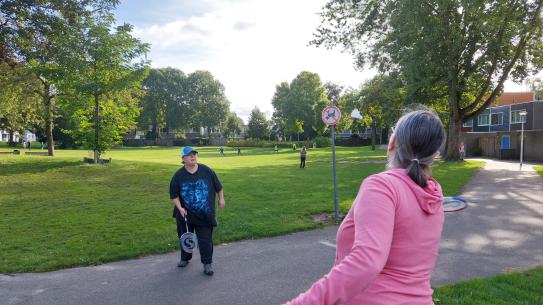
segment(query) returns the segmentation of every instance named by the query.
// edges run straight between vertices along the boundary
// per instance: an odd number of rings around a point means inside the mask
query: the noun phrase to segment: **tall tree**
[[[85,134],[90,131],[88,127],[92,125],[92,133],[83,137],[83,144],[94,151],[94,162],[98,163],[101,154],[121,139],[119,137],[135,124],[135,116],[128,113],[138,114],[137,104],[133,102],[133,93],[140,88],[141,83],[147,73],[147,61],[145,57],[148,48],[147,44],[142,43],[131,35],[132,26],[126,24],[112,28],[114,21],[112,16],[105,16],[98,22],[90,25],[89,29],[84,36],[83,47],[84,60],[81,61],[80,72],[81,77],[76,88],[78,93],[84,97],[90,99],[91,103],[84,103],[77,113],[79,119],[82,113],[87,113],[88,109],[93,110],[92,121],[87,124],[79,125],[82,129],[77,132]]]
[[[289,115],[290,111],[289,107],[290,105],[289,98],[290,90],[290,86],[288,82],[283,82],[276,86],[276,90],[272,99],[272,103],[274,110],[272,117],[273,127],[275,133],[285,137],[288,133],[289,127]]]
[[[277,126],[281,126],[287,134],[294,135],[298,135],[303,132],[306,138],[312,138],[324,132],[325,127],[320,118],[321,111],[328,102],[325,94],[325,90],[318,74],[306,71],[302,71],[290,84],[284,82],[276,87],[276,91],[272,100],[272,104],[274,107],[274,120]]]
[[[53,124],[56,109],[55,100],[68,79],[77,72],[71,64],[77,52],[83,31],[88,20],[98,15],[109,12],[118,4],[118,0],[93,0],[37,1],[5,0],[0,2],[0,42],[7,51],[1,53],[10,54],[19,61],[23,62],[41,83],[41,88],[36,91],[41,97],[45,110],[45,128],[48,144],[48,152],[50,156],[54,155]]]
[[[191,112],[186,96],[186,75],[180,70],[172,68],[161,68],[159,69],[150,69],[149,75],[144,79],[143,84],[144,96],[141,100],[141,115],[139,119],[140,126],[146,128],[152,125],[151,132],[153,138],[159,138],[159,129],[163,127],[167,127],[171,129],[189,128],[189,120]]]
[[[312,138],[323,133],[325,125],[320,118],[322,110],[327,103],[327,99],[325,94],[325,90],[318,74],[306,71],[303,71],[290,83],[290,94],[289,98],[292,104],[293,112],[292,113],[299,122],[303,122],[303,130],[306,137]]]
[[[266,118],[264,113],[260,111],[258,107],[255,107],[251,112],[248,122],[248,128],[247,133],[249,138],[256,139],[265,139],[269,136],[270,132],[269,128],[270,126],[269,122]]]
[[[209,138],[212,129],[221,126],[226,120],[229,110],[229,102],[226,97],[224,91],[224,86],[217,80],[213,76],[209,71],[195,71],[187,76],[187,100],[190,106],[194,107],[195,113],[191,122],[194,127],[203,127],[207,128]]]
[[[318,27],[315,39],[312,43],[329,47],[341,45],[355,56],[356,63],[361,69],[367,62],[383,71],[400,71],[406,82],[408,100],[416,97],[418,102],[446,97],[449,115],[446,159],[459,159],[458,146],[462,122],[476,116],[492,103],[503,90],[503,82],[510,77],[519,82],[543,66],[542,10],[543,0],[435,0],[429,1],[407,0],[386,0],[382,1],[364,0],[356,1],[330,0],[322,12],[322,24]]]
[[[9,143],[13,145],[13,136],[15,132],[22,134],[26,129],[31,130],[33,126],[43,124],[43,113],[39,97],[33,90],[39,87],[36,79],[20,66],[12,66],[6,63],[0,63],[0,129],[6,131],[10,134]]]
[[[235,112],[230,112],[226,121],[224,128],[224,135],[226,138],[233,137],[237,134],[240,134],[242,129],[243,122],[241,118],[239,118]]]
[[[534,77],[526,80],[525,83],[535,95],[535,99],[538,100],[543,100],[543,81],[542,79],[538,77]]]

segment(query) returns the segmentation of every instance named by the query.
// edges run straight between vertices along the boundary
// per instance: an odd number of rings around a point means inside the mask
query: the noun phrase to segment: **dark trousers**
[[[212,239],[213,227],[211,226],[200,226],[188,223],[188,227],[189,231],[196,234],[198,241],[198,247],[200,252],[201,260],[203,264],[212,264],[213,248],[213,243]],[[186,228],[185,224],[184,219],[177,215],[176,217],[177,229],[178,237],[180,238],[182,234],[186,232]],[[191,260],[192,256],[192,253],[187,253],[181,249],[181,259],[187,261]]]
[[[300,163],[300,168],[305,168],[305,164],[306,158],[304,157],[302,157]]]

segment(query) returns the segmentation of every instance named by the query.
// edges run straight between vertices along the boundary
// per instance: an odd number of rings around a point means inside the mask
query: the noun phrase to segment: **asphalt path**
[[[47,273],[0,275],[0,304],[5,305],[45,305],[113,305],[118,304],[167,305],[171,304],[188,305],[256,305],[281,304],[308,288],[314,281],[324,275],[331,268],[335,255],[335,236],[337,227],[331,227],[267,239],[249,240],[216,246],[214,253],[215,275],[211,277],[204,275],[197,253],[187,268],[176,268],[179,253],[150,256],[138,259],[110,263],[98,266],[66,269]],[[533,267],[543,263],[543,180],[532,170],[530,165],[525,165],[523,171],[518,171],[518,164],[486,160],[485,169],[478,171],[461,193],[469,202],[469,207],[461,212],[447,213],[438,262],[432,278],[433,286],[509,271]]]

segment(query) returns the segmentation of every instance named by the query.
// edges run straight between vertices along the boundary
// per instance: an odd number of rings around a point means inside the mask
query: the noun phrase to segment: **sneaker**
[[[182,260],[181,259],[177,265],[179,267],[186,267],[188,265],[189,261]]]
[[[212,264],[204,264],[204,273],[209,276],[213,275],[214,273],[213,269]]]

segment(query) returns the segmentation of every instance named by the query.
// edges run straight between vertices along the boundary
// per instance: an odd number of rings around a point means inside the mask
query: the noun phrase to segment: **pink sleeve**
[[[389,186],[389,182],[378,176],[371,176],[364,181],[353,204],[355,231],[355,238],[352,250],[345,258],[332,268],[330,272],[318,281],[308,290],[286,304],[290,305],[343,304],[366,288],[377,276],[382,270],[387,260],[391,244],[394,224],[395,210],[395,203],[393,192]]]

